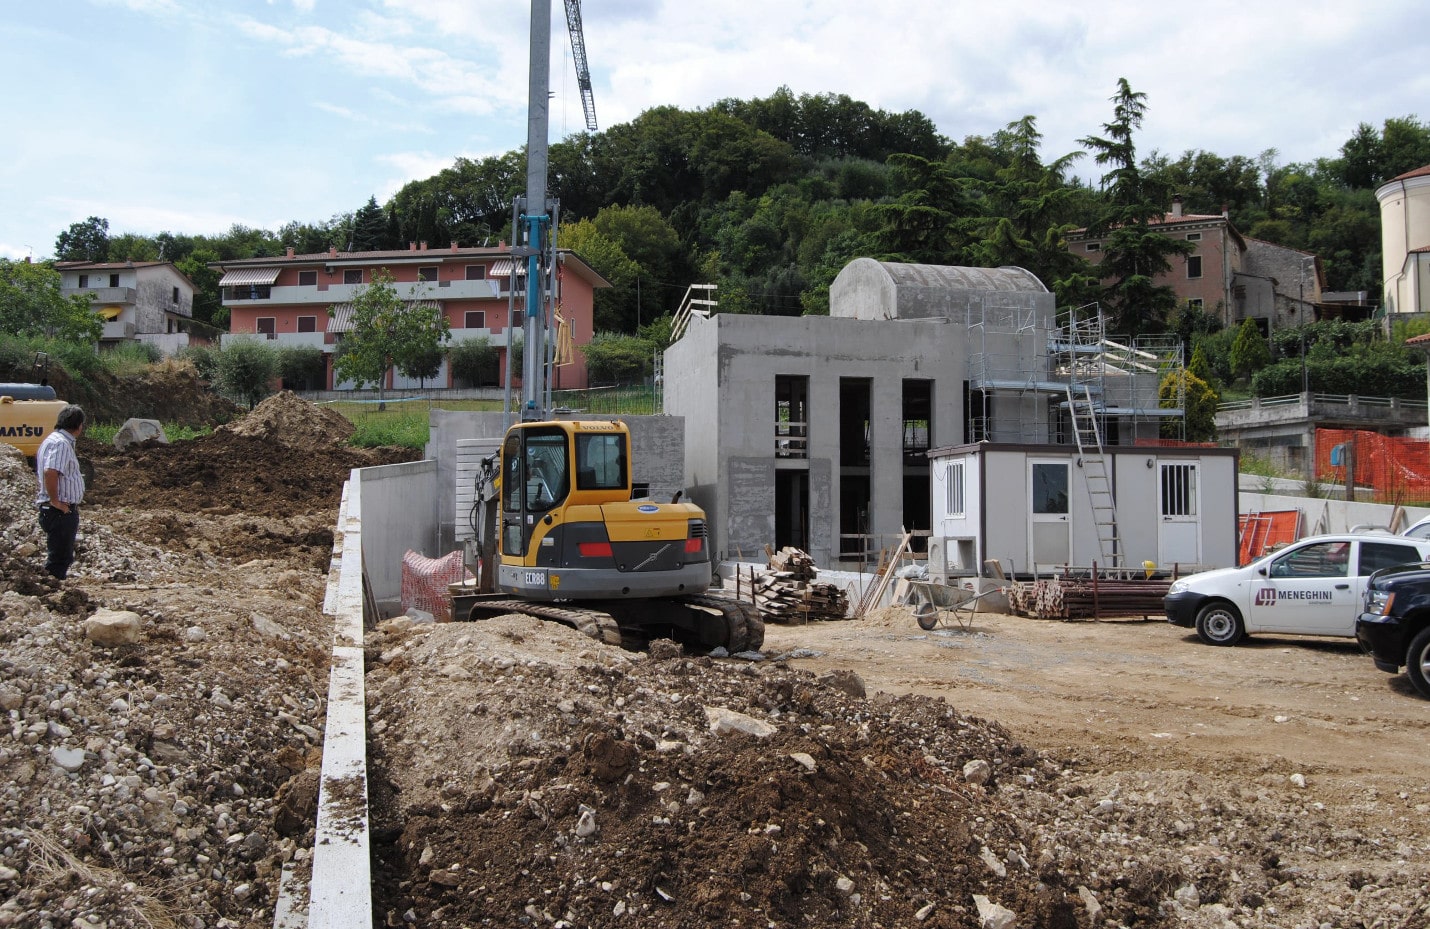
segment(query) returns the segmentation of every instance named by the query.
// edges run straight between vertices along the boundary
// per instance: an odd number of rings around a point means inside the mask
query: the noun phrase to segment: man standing
[[[58,415],[55,431],[45,438],[36,454],[36,465],[39,488],[37,499],[40,525],[47,537],[47,555],[46,570],[54,577],[63,580],[74,560],[76,539],[79,523],[79,507],[86,489],[75,448],[76,439],[84,432],[86,418],[82,407],[67,404]]]

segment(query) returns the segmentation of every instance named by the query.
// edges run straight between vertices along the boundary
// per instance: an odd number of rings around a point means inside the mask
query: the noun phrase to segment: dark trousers
[[[41,506],[39,513],[39,523],[47,538],[47,556],[46,571],[54,577],[63,580],[75,559],[75,548],[79,519],[78,508],[72,507],[68,514],[49,506]]]

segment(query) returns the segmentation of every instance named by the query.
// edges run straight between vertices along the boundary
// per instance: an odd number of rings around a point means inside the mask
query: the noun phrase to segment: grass
[[[212,427],[202,427],[196,428],[169,423],[162,425],[165,435],[170,442],[188,440],[209,434],[213,431]],[[91,423],[86,426],[85,436],[103,444],[112,444],[114,438],[123,424]]]

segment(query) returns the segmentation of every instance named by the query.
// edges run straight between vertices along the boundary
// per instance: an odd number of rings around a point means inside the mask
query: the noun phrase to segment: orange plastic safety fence
[[[1317,428],[1315,447],[1315,472],[1317,480],[1323,483],[1345,486],[1349,467],[1358,500],[1406,505],[1423,505],[1430,502],[1430,440],[1382,435],[1367,431]]]
[[[1302,512],[1298,509],[1278,511],[1266,511],[1243,514],[1239,517],[1239,565],[1245,565],[1266,553],[1280,546],[1297,540],[1300,536]]]

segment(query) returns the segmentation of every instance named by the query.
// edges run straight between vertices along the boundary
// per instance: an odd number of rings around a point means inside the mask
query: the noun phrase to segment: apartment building
[[[342,389],[353,385],[333,382],[332,357],[344,333],[351,329],[351,302],[383,270],[390,275],[400,299],[437,305],[450,324],[452,344],[485,337],[500,356],[491,384],[501,383],[506,375],[509,345],[520,340],[525,287],[525,264],[514,263],[509,247],[460,247],[456,242],[445,248],[430,250],[426,242],[414,242],[399,250],[297,254],[290,247],[284,256],[218,262],[223,303],[230,311],[230,333],[224,339],[263,337],[279,345],[314,346],[323,351],[327,359],[326,389]],[[555,301],[575,347],[591,342],[594,291],[612,285],[572,251],[559,251]],[[586,363],[580,351],[572,351],[570,363],[557,366],[552,376],[555,389],[587,387]],[[445,359],[436,378],[425,382],[427,387],[484,386],[456,384]],[[388,388],[418,387],[394,370]]]

